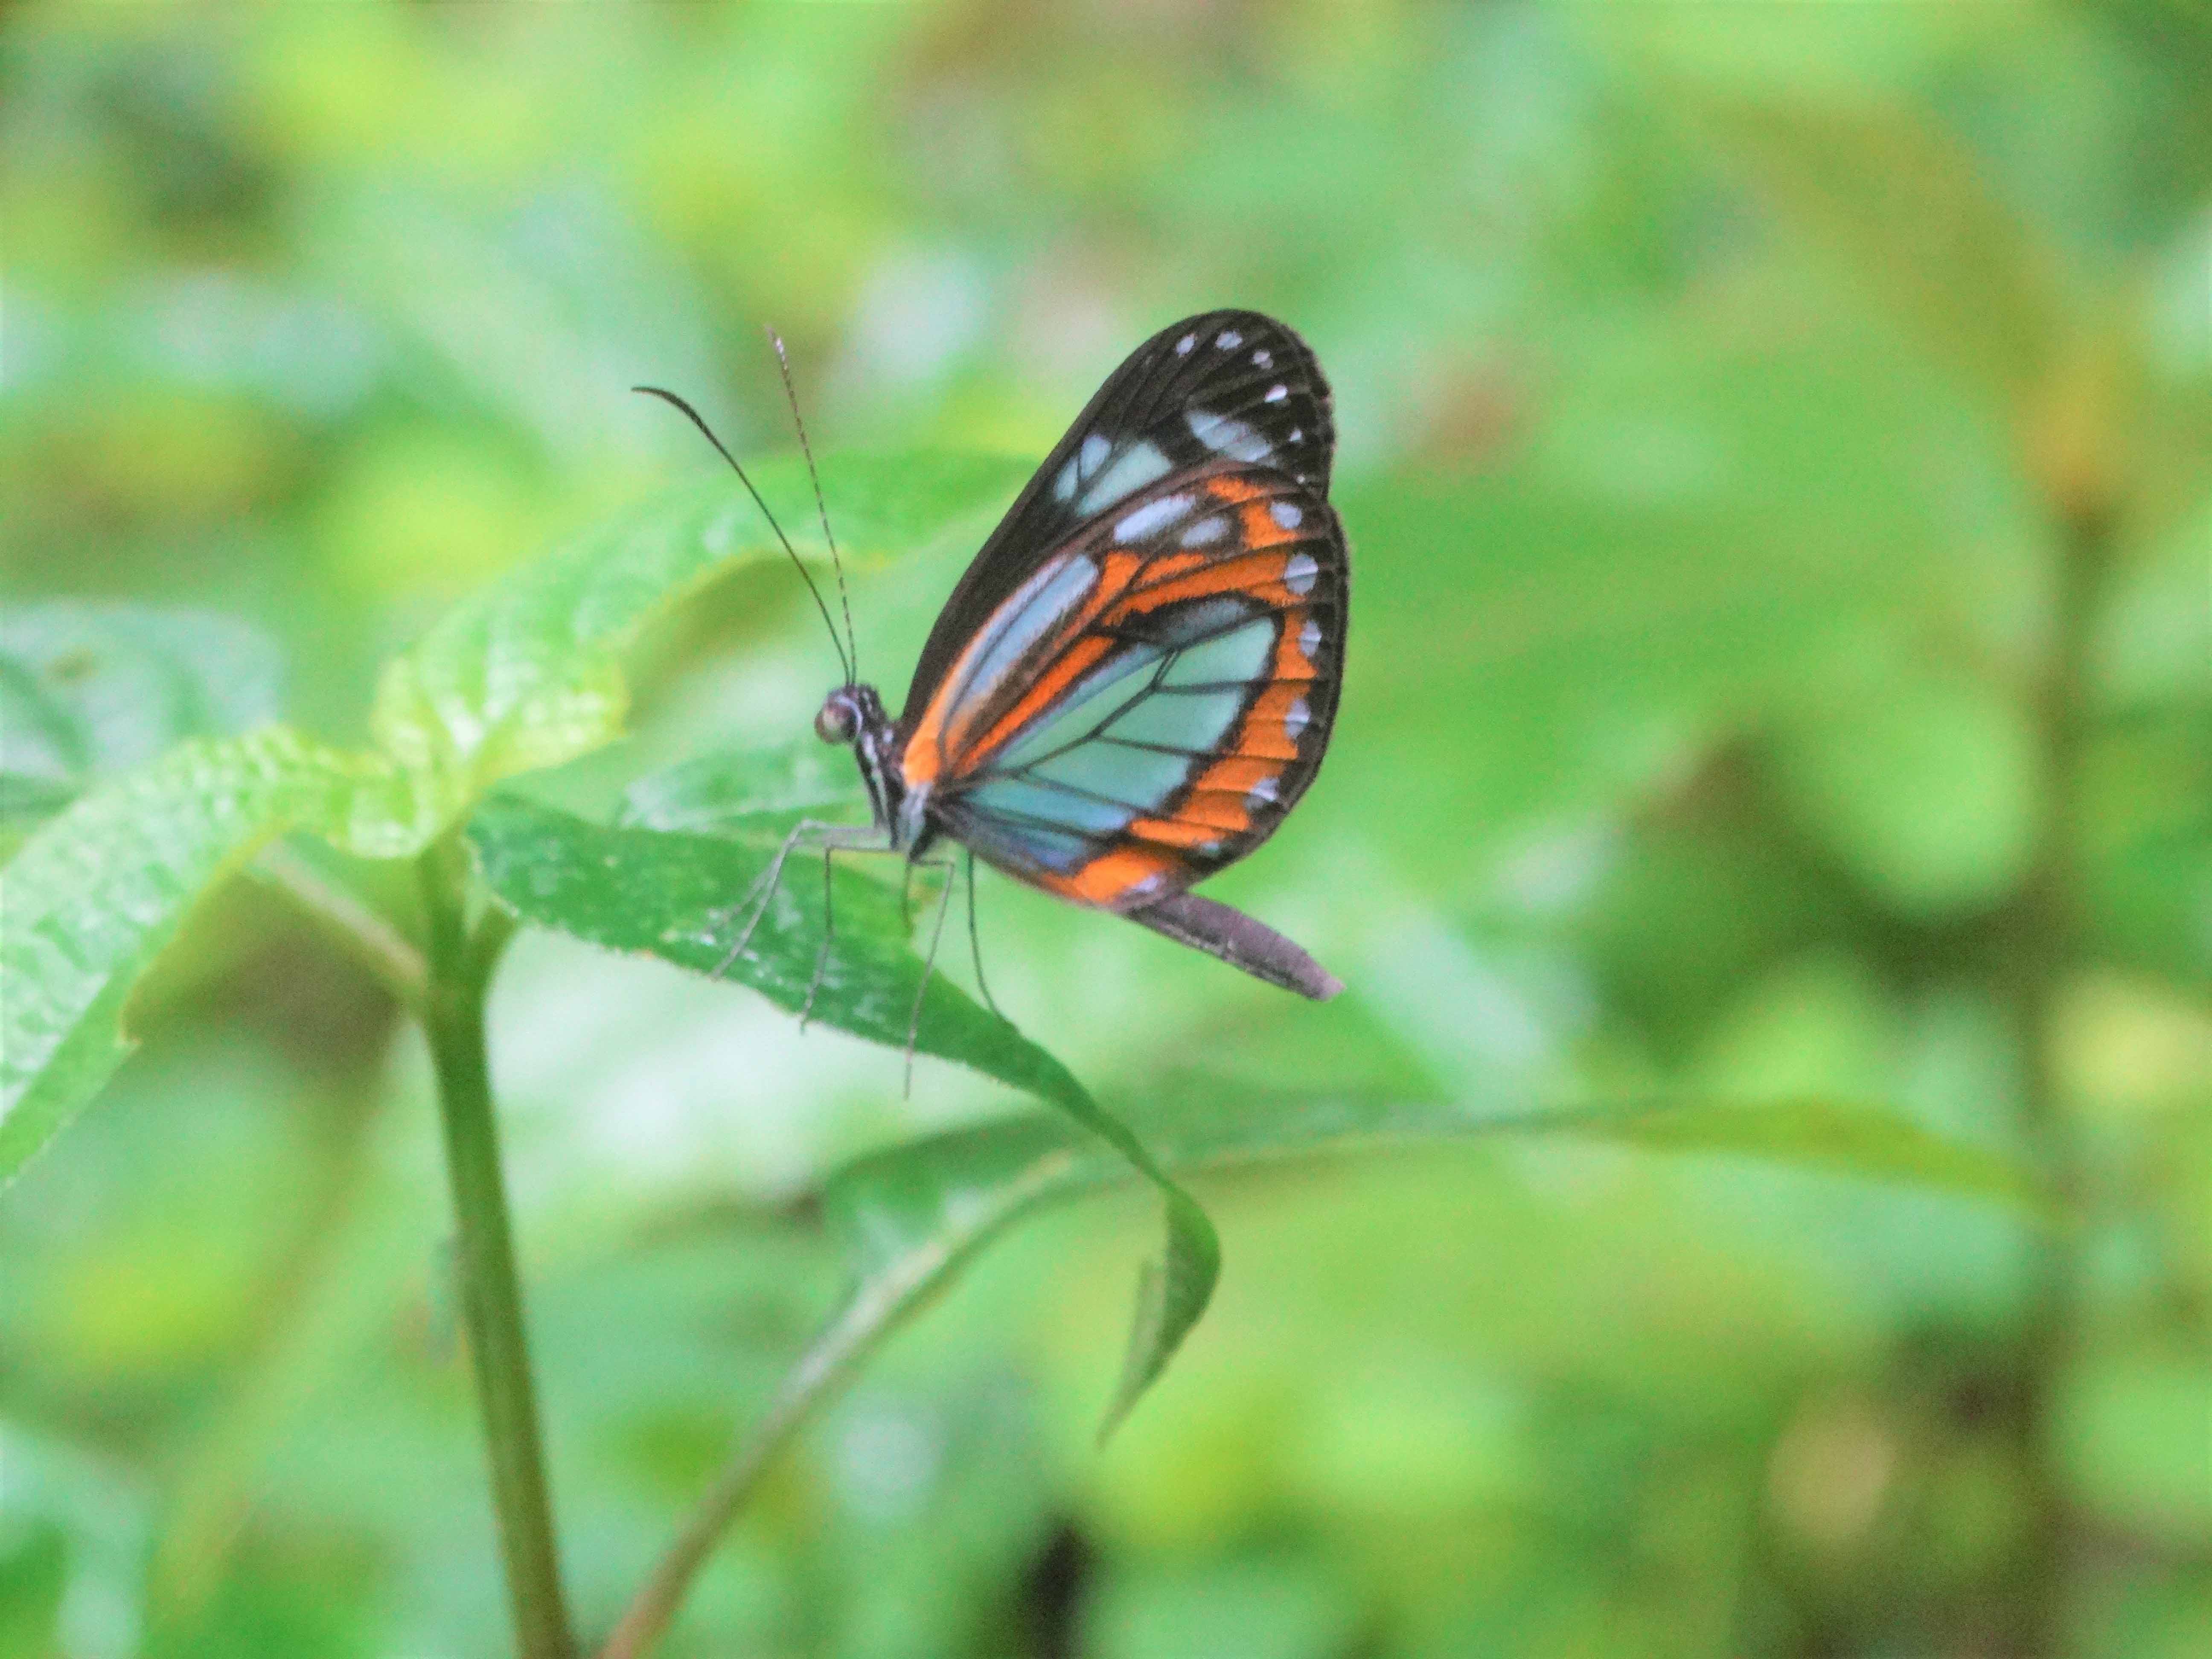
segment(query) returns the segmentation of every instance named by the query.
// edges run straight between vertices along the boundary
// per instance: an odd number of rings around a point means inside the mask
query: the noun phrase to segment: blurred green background
[[[1269,1088],[1419,1091],[1528,1107],[1644,1095],[1872,1100],[1959,1139],[2063,1164],[2081,1218],[2062,1245],[2000,1206],[1734,1160],[1539,1142],[1316,1163],[1200,1181],[1227,1254],[1215,1310],[1116,1440],[1091,1444],[1155,1207],[1128,1196],[1064,1211],[1003,1242],[811,1427],[702,1578],[667,1649],[676,1655],[1291,1659],[1477,1655],[1996,1655],[2037,1526],[2061,1517],[2067,1639],[2079,1653],[2161,1659],[2212,1647],[2212,17],[2185,0],[2104,4],[1018,6],[14,6],[0,22],[0,514],[9,598],[122,599],[232,613],[281,642],[285,708],[318,733],[357,742],[377,662],[492,576],[711,459],[636,380],[691,395],[741,454],[789,443],[763,321],[785,332],[817,445],[1042,452],[1127,349],[1188,311],[1249,304],[1299,328],[1335,383],[1356,596],[1344,714],[1322,777],[1279,839],[1211,889],[1296,935],[1352,988],[1316,1009],[1128,927],[986,880],[984,944],[1006,1010],[1109,1101],[1197,1062]],[[447,1225],[420,1042],[371,984],[266,892],[239,884],[205,905],[137,1012],[147,1045],[85,1118],[0,1199],[0,1652],[33,1656],[490,1656],[507,1640],[482,1462],[440,1244]],[[565,1553],[581,1626],[603,1631],[838,1288],[807,1194],[850,1155],[1018,1103],[964,1073],[866,1048],[672,969],[532,934],[501,973],[492,1030]],[[787,568],[732,580],[650,648],[635,737],[546,786],[582,799],[687,754],[802,737],[835,664]],[[893,698],[967,548],[859,573],[861,659]],[[2014,921],[2057,848],[2082,907],[2066,950],[2038,969]],[[2074,1273],[2055,1345],[2036,1285],[2051,1247]],[[2072,637],[2083,653],[2060,717],[2040,693]]]

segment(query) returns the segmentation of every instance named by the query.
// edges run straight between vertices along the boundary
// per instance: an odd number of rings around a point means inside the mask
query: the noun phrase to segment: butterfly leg
[[[956,868],[950,859],[939,860],[917,860],[945,873],[945,886],[939,898],[921,975],[911,1007],[905,1054],[904,1093],[910,1097],[915,1054],[924,997],[933,968],[955,883]]]
[[[972,851],[967,851],[965,860],[966,898],[972,963],[977,987],[984,1002],[993,1013],[1002,1020],[1006,1018],[989,990],[984,973],[981,951],[976,907],[975,860]]]
[[[771,861],[739,902],[739,908],[750,903],[752,911],[734,942],[710,975],[719,979],[744,954],[780,886],[782,870],[792,852],[804,841],[811,841],[824,850],[825,859],[832,850],[886,850],[882,833],[876,830],[802,818],[787,834]]]
[[[833,846],[825,843],[822,848],[823,875],[823,936],[806,994],[799,1012],[799,1026],[803,1033],[809,1023],[816,996],[825,977],[835,933],[834,917]]]

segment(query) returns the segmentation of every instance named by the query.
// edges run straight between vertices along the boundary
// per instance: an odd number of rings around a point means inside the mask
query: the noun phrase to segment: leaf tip
[[[1178,1188],[1169,1189],[1169,1241],[1164,1256],[1147,1262],[1142,1271],[1120,1382],[1097,1431],[1097,1443],[1103,1447],[1160,1375],[1207,1307],[1218,1277],[1220,1260],[1218,1234],[1202,1209]]]

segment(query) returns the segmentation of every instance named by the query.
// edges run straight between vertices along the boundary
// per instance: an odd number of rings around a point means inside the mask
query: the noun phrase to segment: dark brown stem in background
[[[2081,1313],[2078,1249],[2082,1174],[2080,1148],[2054,1060],[2060,997],[2085,955],[2081,923],[2081,785],[2087,720],[2087,658],[2110,544],[2110,523],[2101,511],[2083,509],[2067,520],[2052,599],[2051,637],[2033,712],[2040,741],[2043,810],[2030,873],[2014,907],[2007,994],[2021,1059],[2021,1099],[2023,1137],[2053,1197],[2057,1219],[2038,1241],[2019,1361],[2019,1389],[2008,1425],[2023,1481],[2027,1529],[2000,1590],[2002,1650],[2018,1659],[2056,1659],[2071,1650],[2075,1548],[2068,1497],[2055,1452],[2057,1398],[2079,1340]]]
[[[492,909],[471,930],[465,909],[470,867],[467,849],[455,834],[434,844],[419,861],[428,927],[428,979],[422,1014],[436,1075],[458,1236],[457,1270],[470,1356],[489,1454],[495,1510],[519,1652],[523,1659],[571,1659],[573,1647],[562,1590],[490,1089],[484,1032],[484,1005],[492,969],[514,927],[505,913]]]

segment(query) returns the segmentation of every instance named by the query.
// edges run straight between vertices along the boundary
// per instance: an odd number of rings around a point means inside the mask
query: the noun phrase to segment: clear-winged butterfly
[[[1309,348],[1279,321],[1232,309],[1187,319],[1146,341],[1103,384],[979,550],[927,638],[901,715],[894,721],[873,685],[857,683],[847,641],[837,641],[845,682],[829,693],[814,724],[823,740],[853,747],[873,812],[871,828],[804,822],[778,851],[729,959],[743,953],[794,847],[895,852],[920,865],[945,841],[964,847],[973,857],[1073,902],[1114,911],[1282,988],[1325,1000],[1342,986],[1298,945],[1239,911],[1187,890],[1267,840],[1314,779],[1330,737],[1341,684],[1348,602],[1348,546],[1327,496],[1334,442],[1330,391]],[[691,416],[681,398],[643,386]]]

